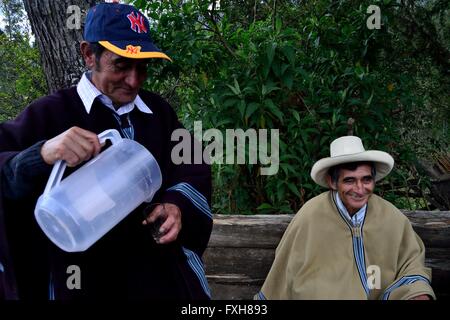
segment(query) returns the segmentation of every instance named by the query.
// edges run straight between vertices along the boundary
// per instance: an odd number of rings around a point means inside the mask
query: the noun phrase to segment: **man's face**
[[[332,183],[330,177],[328,183],[332,189],[337,190],[340,198],[350,214],[354,214],[355,213],[368,202],[369,198],[373,192],[375,186],[375,182],[371,172],[371,165],[364,164],[357,167],[356,171],[352,171],[345,169],[340,169],[339,176],[337,183]]]
[[[121,106],[134,100],[147,77],[147,67],[148,59],[133,59],[122,57],[106,49],[101,55],[99,62],[93,60],[94,66],[92,69],[92,81],[97,88],[104,94],[110,98],[115,106]]]

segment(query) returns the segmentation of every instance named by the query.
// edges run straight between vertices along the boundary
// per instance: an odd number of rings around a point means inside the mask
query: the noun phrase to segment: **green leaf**
[[[234,86],[232,86],[228,84],[227,85],[232,91],[235,95],[240,95],[241,93],[240,87],[239,86],[239,82],[238,84],[236,77],[234,80]]]
[[[369,98],[366,104],[368,107],[371,103],[374,95],[374,93],[373,89],[371,95]]]
[[[286,195],[286,193],[285,188],[280,188],[282,187],[278,188],[276,193],[277,197],[278,200],[282,200],[285,199]]]
[[[300,117],[299,113],[295,110],[292,110],[292,113],[295,119],[299,122],[300,122]]]
[[[216,123],[214,123],[214,127],[219,128],[226,125],[232,124],[235,122],[231,119],[223,119],[221,120]]]
[[[268,203],[264,203],[262,204],[255,209],[260,210],[267,209],[271,209],[274,207]]]
[[[251,102],[247,107],[245,114],[246,119],[250,118],[253,113],[260,108],[260,104],[255,102]]]
[[[226,99],[222,105],[224,108],[228,108],[228,107],[237,105],[241,100],[240,99],[232,98],[230,99]]]
[[[268,66],[269,66],[269,68],[272,63],[275,55],[275,51],[277,46],[277,43],[272,43],[272,44],[268,46],[266,50]]]
[[[310,190],[314,189],[314,186],[311,184],[304,184],[301,186],[305,189],[309,189]]]
[[[300,193],[297,188],[293,183],[289,182],[288,181],[287,185],[290,190],[296,195],[299,197],[301,197]]]
[[[285,176],[288,176],[289,172],[288,172],[289,170],[287,166],[285,165],[287,164],[280,164],[280,167],[284,173]]]
[[[254,84],[250,84],[252,85],[248,85],[241,91],[246,95],[250,95],[257,94],[258,91],[256,89]]]
[[[264,105],[268,108],[270,112],[274,115],[282,122],[283,120],[283,114],[279,108],[275,105],[271,99],[268,99],[264,100]]]
[[[263,84],[262,87],[262,96],[266,96],[268,94],[272,92],[281,89],[273,83],[268,83],[267,85]]]
[[[287,64],[282,64],[281,67],[280,72],[281,70],[280,74],[283,75],[290,66]]]
[[[288,72],[290,73],[284,75],[282,79],[283,82],[289,90],[291,90],[293,85],[294,78],[292,73]]]
[[[349,88],[348,87],[346,88],[342,91],[339,91],[341,98],[341,103],[343,103],[345,101],[347,94]]]
[[[294,64],[295,60],[295,51],[293,47],[289,46],[284,46],[281,50],[288,60],[290,64]]]
[[[315,48],[318,48],[320,43],[320,36],[316,36],[318,37],[314,40],[314,44],[313,44]]]
[[[301,76],[306,82],[310,82],[310,74],[302,68],[298,68],[298,72]]]
[[[349,99],[348,103],[350,106],[357,105],[361,105],[361,99],[357,98],[353,98]]]
[[[244,117],[245,112],[246,104],[244,100],[241,100],[239,104],[238,103],[238,108],[242,118],[244,118]]]
[[[282,28],[282,21],[280,17],[277,17],[276,20],[275,27],[276,33],[280,33]]]
[[[363,67],[361,65],[357,64],[354,71],[355,71],[356,76],[361,80],[363,79],[365,75],[365,71]]]

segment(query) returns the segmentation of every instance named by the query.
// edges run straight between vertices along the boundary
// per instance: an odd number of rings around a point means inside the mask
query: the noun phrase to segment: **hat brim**
[[[345,155],[334,157],[330,157],[321,159],[314,164],[311,171],[311,178],[319,185],[327,188],[328,186],[327,180],[328,170],[332,167],[341,164],[355,162],[361,162],[365,161],[370,162],[374,162],[376,167],[376,172],[375,181],[379,181],[390,173],[394,165],[394,159],[388,153],[374,150],[369,150],[357,154]]]
[[[134,43],[130,43],[130,41],[122,41],[99,41],[99,44],[116,54],[123,57],[135,59],[156,58],[160,58],[168,60],[172,62],[172,59],[158,49],[152,42],[148,41],[139,41]]]

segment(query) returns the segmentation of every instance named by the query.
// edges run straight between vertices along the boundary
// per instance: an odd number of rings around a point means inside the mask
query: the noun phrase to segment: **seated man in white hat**
[[[306,202],[291,222],[277,248],[274,262],[261,290],[254,298],[263,299],[434,299],[435,295],[430,285],[431,270],[424,266],[425,249],[423,243],[414,231],[408,219],[392,204],[373,193],[375,182],[385,177],[393,169],[394,160],[389,154],[379,151],[365,151],[361,140],[354,136],[344,136],[333,141],[330,148],[331,157],[322,159],[315,163],[311,172],[311,177],[317,184],[331,189]]]

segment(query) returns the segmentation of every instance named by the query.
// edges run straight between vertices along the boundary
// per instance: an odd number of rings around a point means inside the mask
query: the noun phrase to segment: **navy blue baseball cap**
[[[90,9],[87,15],[84,30],[84,39],[89,42],[97,42],[102,46],[120,56],[139,59],[146,58],[160,58],[172,61],[170,58],[154,45],[149,33],[150,28],[148,19],[138,10],[134,7],[130,5],[114,3],[100,3]]]

